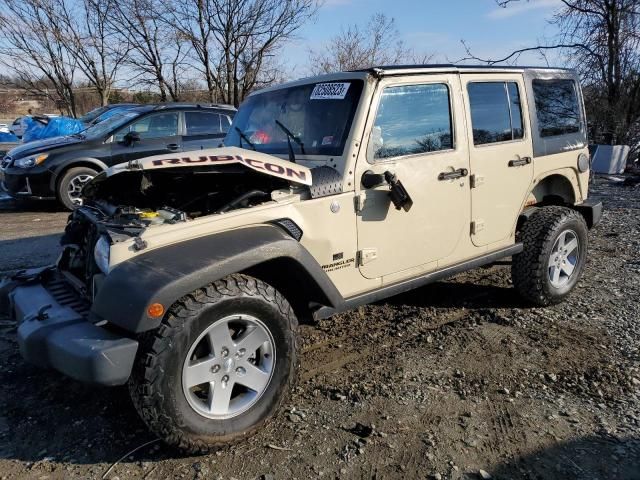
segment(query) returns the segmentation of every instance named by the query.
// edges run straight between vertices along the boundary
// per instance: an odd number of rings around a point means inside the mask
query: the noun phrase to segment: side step
[[[334,308],[325,306],[315,311],[313,315],[316,320],[323,319],[342,312],[356,308],[359,306],[376,302],[386,298],[400,294],[428,284],[448,278],[462,272],[483,266],[504,258],[520,253],[523,249],[522,243],[517,243],[509,247],[483,255],[483,256],[438,270],[424,275],[383,287],[374,291],[344,299],[342,303]]]

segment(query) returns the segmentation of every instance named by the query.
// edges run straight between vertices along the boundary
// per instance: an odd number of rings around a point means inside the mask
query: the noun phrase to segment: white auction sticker
[[[344,99],[348,90],[350,83],[328,83],[316,84],[310,98],[312,100],[337,99]]]

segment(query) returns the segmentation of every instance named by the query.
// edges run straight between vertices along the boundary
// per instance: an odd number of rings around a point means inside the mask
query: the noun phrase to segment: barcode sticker
[[[344,99],[348,90],[350,83],[330,83],[316,84],[313,91],[312,91],[310,99],[313,100],[340,99]]]

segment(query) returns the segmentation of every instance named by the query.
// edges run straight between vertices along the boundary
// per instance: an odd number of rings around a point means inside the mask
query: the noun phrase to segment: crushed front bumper
[[[29,362],[44,368],[52,368],[77,380],[105,385],[120,385],[126,383],[130,375],[138,346],[136,340],[115,333],[88,321],[88,307],[65,281],[54,267],[24,271],[0,283],[0,295],[7,295],[9,313],[18,323],[18,339],[21,355]]]

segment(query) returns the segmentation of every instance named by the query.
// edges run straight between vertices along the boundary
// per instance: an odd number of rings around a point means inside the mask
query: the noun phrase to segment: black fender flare
[[[108,169],[108,165],[97,159],[89,157],[74,157],[61,162],[60,164],[56,165],[52,172],[50,183],[51,190],[55,192],[57,183],[61,173],[69,168],[73,168],[75,164],[90,164],[96,166],[99,173]]]
[[[277,226],[263,224],[221,232],[181,242],[149,251],[117,265],[105,278],[94,300],[91,311],[93,317],[105,320],[132,333],[139,333],[158,328],[162,318],[152,318],[147,315],[148,306],[153,303],[161,303],[167,311],[180,298],[202,287],[231,274],[241,272],[269,261],[283,257],[298,264],[308,275],[308,280],[314,282],[324,295],[321,304],[334,308],[343,301],[340,293],[315,259],[301,244]],[[287,275],[287,271],[282,271],[281,275]]]

